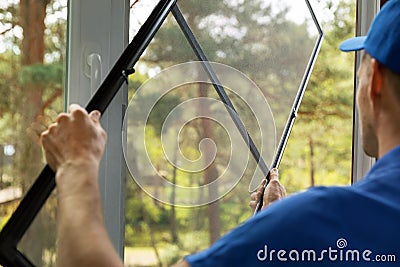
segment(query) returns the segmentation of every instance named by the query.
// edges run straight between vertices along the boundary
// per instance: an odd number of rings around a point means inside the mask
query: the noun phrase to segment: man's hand
[[[86,110],[77,105],[71,105],[68,113],[63,113],[58,116],[55,123],[51,124],[47,130],[42,133],[41,137],[48,164],[56,173],[58,209],[57,214],[57,267],[79,266],[114,267],[123,267],[123,264],[112,245],[105,228],[101,204],[101,199],[97,177],[101,158],[104,151],[106,140],[106,134],[99,121],[101,112],[95,111],[88,114]]]
[[[92,163],[97,164],[100,162],[104,149],[106,141],[106,134],[99,122],[101,114],[97,111],[93,111],[88,115],[87,111],[78,105],[74,104],[69,107],[69,113],[62,113],[57,117],[56,122],[50,125],[47,130],[41,134],[41,138],[47,161],[50,167],[55,171],[64,165],[72,162],[77,163]]]
[[[285,188],[280,184],[279,179],[278,170],[276,169],[271,169],[270,177],[270,181],[266,188],[264,189],[264,185],[265,187],[266,180],[264,179],[257,190],[257,191],[251,194],[251,200],[249,204],[252,209],[255,210],[263,191],[263,189],[264,191],[263,203],[262,209],[264,209],[270,205],[272,203],[277,200],[279,200],[285,198],[286,194]]]

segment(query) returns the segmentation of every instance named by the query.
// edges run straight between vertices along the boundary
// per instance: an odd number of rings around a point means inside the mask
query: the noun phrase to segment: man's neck
[[[380,158],[391,150],[400,145],[400,122],[398,117],[391,121],[390,122],[388,117],[385,122],[381,123],[381,125],[386,127],[381,127],[378,138],[379,146],[379,158]]]

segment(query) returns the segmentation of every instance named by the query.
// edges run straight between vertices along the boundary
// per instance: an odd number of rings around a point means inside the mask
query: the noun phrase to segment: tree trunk
[[[170,200],[171,204],[171,208],[170,227],[171,233],[172,243],[177,244],[178,242],[178,236],[176,224],[176,211],[175,207],[176,193],[176,186],[177,166],[176,168],[177,160],[177,155],[179,147],[177,147],[174,152],[174,156],[173,163],[174,164],[173,168],[172,179],[172,183],[173,185]]]
[[[314,148],[314,144],[312,136],[310,136],[309,139],[310,157],[310,186],[313,187],[315,186],[315,171]]]
[[[26,191],[38,174],[42,166],[40,159],[42,156],[37,136],[29,136],[32,138],[26,138],[27,134],[27,130],[38,118],[42,112],[42,97],[43,89],[41,85],[30,84],[22,88],[23,96],[21,107],[21,135],[19,147],[20,157],[18,167],[20,174],[22,189]],[[21,47],[21,63],[22,67],[37,64],[42,64],[44,60],[45,43],[44,39],[45,31],[45,26],[44,22],[46,13],[47,0],[20,0],[20,8],[19,23],[23,30],[23,37]],[[44,235],[45,228],[43,224],[42,214],[39,214],[34,223],[28,230],[21,245],[23,250],[27,252],[28,257],[38,266],[44,266],[42,258],[44,247]]]
[[[45,26],[44,22],[46,14],[46,8],[49,0],[20,0],[20,25],[23,30],[22,51],[22,56],[21,61],[22,65],[30,65],[38,63],[43,63],[45,47],[44,42],[44,36]]]
[[[220,212],[220,208],[219,203],[220,202],[216,201],[208,205],[207,210],[208,215],[209,229],[209,240],[210,244],[214,243],[220,236],[221,229]],[[205,169],[204,174],[204,180],[206,185],[207,185],[215,181],[218,177],[218,171],[214,162],[209,167]],[[211,127],[210,120],[203,118],[201,121],[202,134],[201,139],[206,138],[213,140],[215,140],[212,128]],[[213,186],[209,187],[208,196],[210,202],[217,199],[218,189],[217,183],[214,183]],[[212,162],[212,159],[208,158],[213,155],[212,151],[213,147],[207,142],[205,146],[204,145],[205,162]],[[202,83],[199,86],[199,97],[207,97],[208,93],[209,85]],[[202,109],[201,114],[210,114],[210,107],[207,105],[202,105],[197,108]]]
[[[146,230],[147,230],[149,234],[152,247],[157,260],[157,265],[158,267],[162,267],[162,263],[159,251],[154,233],[154,232],[151,221],[148,217],[147,211],[145,208],[145,206],[143,198],[143,191],[138,188],[138,192],[139,198],[141,202],[141,207],[142,205],[141,211],[144,223],[145,223]]]

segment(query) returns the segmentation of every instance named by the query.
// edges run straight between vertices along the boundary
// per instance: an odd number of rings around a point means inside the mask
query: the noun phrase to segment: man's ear
[[[375,102],[376,99],[380,97],[383,89],[384,81],[384,71],[380,63],[375,59],[371,59],[370,65],[371,71],[370,84],[369,93],[371,101]]]

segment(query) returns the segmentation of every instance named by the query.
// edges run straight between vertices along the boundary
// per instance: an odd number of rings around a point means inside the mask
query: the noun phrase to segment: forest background
[[[0,226],[4,225],[19,201],[43,166],[44,162],[38,135],[45,125],[49,124],[64,107],[64,95],[66,47],[66,1],[56,0],[7,0],[0,3],[0,200]],[[288,143],[280,168],[280,177],[289,195],[317,185],[344,185],[350,183],[351,171],[353,109],[354,55],[339,53],[338,46],[341,41],[355,34],[355,0],[318,0],[324,12],[322,22],[325,38],[304,97],[295,126]],[[131,179],[127,179],[126,216],[126,253],[151,258],[147,261],[126,263],[133,266],[164,266],[177,260],[186,254],[195,252],[206,247],[220,236],[250,217],[248,183],[238,184],[234,190],[213,204],[191,209],[162,204],[150,197]],[[290,35],[303,38],[305,43],[309,42],[304,33],[308,29],[306,24],[295,25],[284,20],[286,9],[275,15],[269,8],[259,8],[263,1],[253,0],[236,1],[237,5],[227,5],[225,1],[189,1],[181,1],[180,6],[190,25],[198,36],[210,59],[218,62],[228,54],[237,54],[236,61],[229,61],[230,65],[240,65],[252,79],[260,79],[266,84],[279,85],[287,78],[277,64],[267,69],[271,73],[282,73],[272,78],[254,77],[261,73],[251,72],[255,68],[263,68],[263,61],[267,47],[272,45],[251,31],[240,37],[215,33],[215,23],[205,23],[206,18],[233,17],[240,22],[240,27],[257,28],[255,24],[266,22],[258,19],[267,17],[276,32],[283,32],[276,38],[281,40]],[[146,140],[153,145],[148,151],[155,164],[170,181],[190,182],[199,185],[208,183],[217,177],[226,156],[223,152],[217,161],[206,171],[193,176],[157,160],[162,153],[160,141],[160,124],[165,118],[165,113],[182,101],[195,95],[176,93],[166,97],[161,105],[151,114]],[[55,230],[56,204],[53,196],[48,202],[22,241],[20,247],[38,266],[55,266]],[[192,59],[191,50],[186,46],[182,46],[183,38],[174,22],[170,18],[157,35],[149,50],[140,63],[147,70],[161,68]],[[202,138],[224,135],[205,119],[189,125],[186,130],[187,138],[181,144],[185,153],[193,158],[198,157],[197,145]],[[129,97],[150,77],[148,71],[130,76]],[[295,63],[301,48],[297,50],[282,50],[285,60]],[[199,85],[196,96],[214,96],[210,90]],[[173,192],[162,192],[163,186],[149,183],[148,188],[173,197]],[[178,47],[174,51],[179,60],[172,56],[169,49]],[[240,6],[242,11],[239,16],[233,11]],[[222,53],[215,43],[224,48]]]

